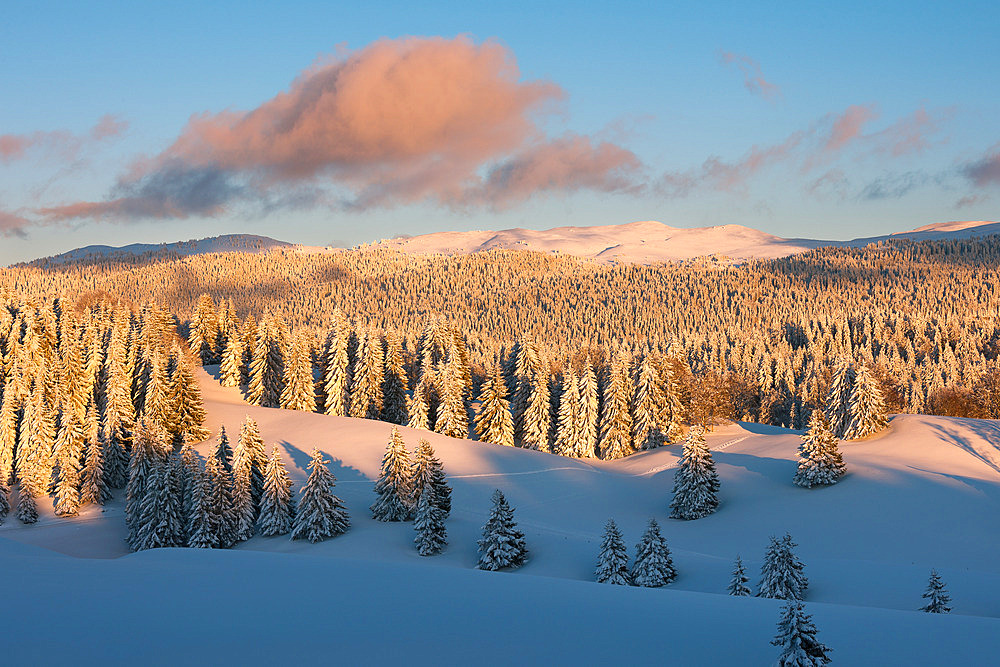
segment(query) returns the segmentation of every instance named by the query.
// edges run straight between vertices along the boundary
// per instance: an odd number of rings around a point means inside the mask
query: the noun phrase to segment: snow
[[[837,664],[981,664],[1000,648],[1000,452],[999,422],[915,415],[894,416],[887,431],[861,443],[841,443],[849,473],[836,486],[806,490],[793,485],[800,432],[745,423],[722,426],[706,436],[721,479],[720,509],[709,517],[689,522],[666,519],[679,445],[607,462],[564,458],[533,451],[473,442],[399,427],[410,451],[426,436],[442,460],[454,490],[445,553],[425,558],[416,554],[411,523],[378,523],[369,517],[374,485],[392,424],[247,406],[235,389],[223,388],[199,370],[211,430],[236,430],[248,414],[258,422],[268,452],[277,443],[297,491],[306,478],[310,451],[317,446],[327,457],[352,521],[348,533],[317,544],[260,536],[228,551],[170,549],[127,554],[120,491],[105,509],[88,507],[75,519],[54,518],[50,502],[40,503],[40,523],[24,527],[11,516],[0,529],[0,567],[7,574],[0,623],[5,629],[5,660],[35,663],[100,650],[110,663],[144,659],[154,663],[174,662],[194,651],[201,662],[246,660],[255,664],[293,657],[386,663],[405,646],[408,662],[604,662],[710,664],[767,664],[778,656],[771,642],[782,602],[726,596],[734,559],[740,553],[755,590],[768,537],[790,532],[810,583],[805,605]],[[592,583],[605,522],[614,516],[631,554],[650,518],[659,520],[679,577],[666,588],[648,590]],[[502,489],[527,540],[528,562],[514,573],[476,572],[477,548],[494,488]],[[952,615],[918,613],[931,568],[939,571],[952,597]],[[56,631],[42,620],[58,607],[81,611]],[[207,456],[216,445],[214,436],[197,448]],[[107,628],[114,628],[113,649],[107,649]]]
[[[83,247],[50,257],[36,260],[30,264],[46,262],[54,265],[73,261],[89,261],[96,262],[128,256],[149,254],[174,253],[185,256],[225,252],[243,252],[256,253],[285,248],[292,248],[293,244],[262,236],[246,234],[231,234],[214,237],[165,244],[133,244],[117,247],[102,245],[93,245]]]

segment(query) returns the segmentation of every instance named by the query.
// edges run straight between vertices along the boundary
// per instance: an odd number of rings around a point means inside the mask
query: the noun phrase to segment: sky
[[[353,245],[383,238],[452,230],[601,225],[654,219],[680,228],[739,223],[785,237],[844,239],[893,232],[950,220],[1000,220],[1000,5],[994,2],[869,2],[529,3],[281,3],[5,3],[0,24],[0,266],[91,244],[159,243],[231,233],[259,234],[311,245]]]

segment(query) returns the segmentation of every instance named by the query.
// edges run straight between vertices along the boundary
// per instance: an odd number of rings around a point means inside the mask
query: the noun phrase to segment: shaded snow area
[[[806,605],[835,664],[989,664],[1000,646],[1000,422],[908,415],[894,417],[888,431],[866,442],[841,444],[850,473],[837,486],[805,490],[792,485],[799,433],[751,424],[723,426],[707,436],[721,479],[721,508],[712,516],[688,523],[666,518],[679,447],[673,446],[612,462],[577,460],[400,429],[410,450],[426,436],[443,462],[454,490],[447,546],[442,555],[421,558],[414,549],[412,524],[371,521],[372,486],[392,428],[389,424],[247,406],[236,392],[201,374],[209,428],[235,434],[247,414],[258,421],[268,452],[277,444],[297,488],[303,483],[312,447],[326,453],[353,522],[348,534],[316,544],[259,536],[228,551],[173,549],[127,554],[121,492],[104,508],[88,508],[76,519],[56,519],[46,504],[37,525],[23,527],[12,515],[0,529],[0,555],[5,603],[0,614],[5,664],[39,664],[72,657],[85,663],[268,663],[302,659],[346,663],[481,663],[770,664],[780,651],[770,645],[782,602],[724,595],[734,559],[741,554],[755,590],[769,535],[792,534],[809,583]],[[678,572],[677,581],[660,590],[593,584],[593,572],[606,519],[617,521],[631,554],[650,517],[658,519]],[[517,572],[478,572],[476,547],[495,487],[503,490],[526,537],[530,559]],[[954,601],[951,615],[918,613],[931,568],[939,571]],[[208,455],[212,440],[197,447]]]

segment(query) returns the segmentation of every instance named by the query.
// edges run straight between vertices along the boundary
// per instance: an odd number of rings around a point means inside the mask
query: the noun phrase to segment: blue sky
[[[457,229],[609,224],[651,219],[682,227],[739,223],[784,236],[847,238],[895,231],[951,219],[1000,219],[1000,44],[994,35],[1000,16],[996,3],[637,3],[376,3],[361,9],[341,3],[171,3],[42,3],[7,3],[0,29],[0,233],[0,265],[94,243],[162,242],[236,232],[256,233],[308,244],[357,243],[384,237]],[[346,104],[361,99],[368,117],[383,118],[378,99],[319,76],[370,66],[387,53],[401,62],[419,62],[429,91],[453,70],[428,66],[438,57],[487,63],[459,69],[458,88],[484,85],[510,113],[493,114],[479,97],[458,100],[414,147],[408,140],[410,118],[397,117],[372,138],[362,122],[341,139],[340,101],[294,119],[326,133],[305,168],[297,156],[312,149],[308,142],[274,140],[273,125],[239,123],[255,108],[258,118],[290,120],[274,96],[306,98],[318,89]],[[403,90],[415,128],[443,101],[425,90]],[[516,63],[517,75],[490,70],[491,53]],[[205,122],[198,132],[188,122],[198,113]],[[485,148],[477,138],[498,134]]]

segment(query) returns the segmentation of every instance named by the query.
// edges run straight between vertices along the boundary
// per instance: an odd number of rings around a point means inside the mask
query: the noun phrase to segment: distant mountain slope
[[[293,247],[293,244],[263,236],[244,234],[231,234],[196,240],[190,240],[167,244],[133,244],[120,247],[101,245],[91,245],[53,256],[32,261],[27,265],[60,264],[72,262],[94,262],[143,256],[177,255],[184,256],[224,252],[244,252],[253,253],[264,252],[275,249]]]

